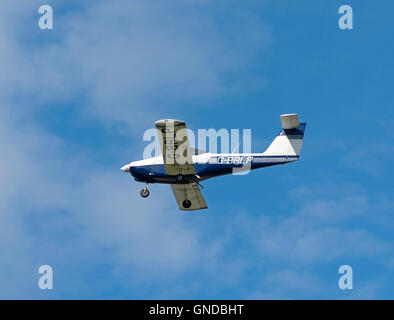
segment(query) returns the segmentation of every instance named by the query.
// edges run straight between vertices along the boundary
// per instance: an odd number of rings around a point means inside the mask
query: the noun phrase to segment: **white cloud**
[[[378,177],[390,174],[391,164],[394,158],[394,153],[393,140],[388,136],[384,136],[380,139],[376,139],[367,141],[362,141],[348,149],[341,159],[341,164],[351,169],[355,169],[373,177]]]
[[[146,2],[117,0],[109,2],[99,1],[66,14],[61,14],[61,7],[54,6],[55,30],[39,31],[32,14],[35,10],[34,4],[21,5],[21,12],[8,8],[3,15],[4,20],[18,22],[13,19],[25,19],[29,25],[4,32],[1,61],[6,67],[0,78],[1,90],[9,95],[21,94],[35,102],[36,109],[40,104],[56,103],[83,95],[86,103],[80,106],[82,111],[108,124],[120,122],[132,128],[140,126],[150,126],[157,117],[182,113],[184,104],[195,107],[223,94],[228,94],[240,87],[244,89],[265,85],[265,79],[248,78],[247,70],[252,66],[254,59],[266,50],[271,40],[270,30],[252,14],[239,13],[237,27],[223,29],[215,19],[215,10],[209,11],[211,3],[207,2],[202,4],[177,2]],[[236,79],[242,79],[243,83],[231,82],[231,74],[236,74]]]
[[[298,271],[290,269],[282,269],[284,270],[279,270],[268,275],[260,281],[258,286],[259,290],[251,294],[249,298],[252,299],[291,299],[295,296],[305,299],[310,299],[315,298],[321,294],[326,292],[327,284],[323,282],[321,278],[312,272],[309,273],[305,271]]]
[[[264,217],[258,227],[261,230],[265,230],[258,237],[263,256],[289,261],[296,265],[314,263],[326,263],[340,257],[353,256],[376,256],[389,251],[392,245],[388,242],[381,240],[373,234],[359,227],[360,219],[371,219],[370,210],[372,206],[369,199],[363,195],[350,195],[344,194],[337,199],[327,200],[331,195],[326,193],[323,197],[311,199],[303,195],[302,208],[295,210],[291,210],[286,216],[276,217]]]
[[[14,290],[18,298],[37,294],[34,283],[28,281],[41,261],[48,258],[62,268],[70,261],[84,261],[84,251],[101,249],[109,250],[113,271],[122,275],[136,273],[154,279],[164,274],[186,273],[198,264],[208,272],[216,268],[215,257],[220,251],[220,240],[212,245],[201,240],[199,228],[188,224],[186,216],[180,215],[169,191],[162,195],[159,186],[149,202],[138,199],[137,184],[117,170],[99,166],[83,152],[74,153],[68,143],[48,132],[36,118],[50,108],[77,101],[81,112],[110,126],[117,123],[128,124],[129,130],[139,126],[150,126],[159,116],[181,112],[184,103],[198,104],[245,85],[229,82],[229,74],[236,73],[245,79],[250,62],[268,47],[270,40],[270,30],[250,14],[239,14],[237,28],[223,30],[209,10],[210,3],[177,3],[128,1],[95,1],[64,12],[61,3],[53,3],[55,30],[40,31],[37,26],[39,1],[2,2],[0,8],[0,47],[1,129],[0,144],[3,156],[1,169],[0,196],[2,203],[1,245],[8,253],[8,267],[2,263],[2,270],[23,269],[23,281]],[[6,279],[9,283],[21,278],[19,271]],[[2,288],[6,298],[10,288]]]
[[[118,277],[131,285],[141,277],[148,279],[150,284],[160,279],[165,282],[175,276],[195,270],[197,265],[204,265],[211,255],[205,252],[213,252],[201,241],[198,229],[189,224],[187,216],[179,213],[175,202],[166,186],[153,186],[151,199],[140,199],[139,192],[141,185],[134,183],[131,178],[120,171],[112,172],[104,167],[97,166],[91,161],[70,158],[66,156],[64,148],[58,138],[52,138],[34,126],[21,129],[14,118],[6,123],[1,120],[1,132],[0,147],[6,156],[1,159],[1,174],[0,201],[1,205],[0,244],[3,253],[1,266],[2,282],[1,296],[21,298],[35,297],[41,293],[37,291],[35,280],[38,266],[43,263],[54,264],[55,272],[66,269],[68,265],[74,269],[78,263],[84,264],[101,252],[107,252],[106,263],[110,263],[113,276]],[[73,281],[85,281],[79,276],[73,275]]]

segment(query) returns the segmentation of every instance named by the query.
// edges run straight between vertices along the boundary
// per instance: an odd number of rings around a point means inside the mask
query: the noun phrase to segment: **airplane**
[[[280,116],[282,127],[280,132],[266,150],[262,153],[212,153],[190,148],[187,133],[180,142],[176,134],[186,130],[185,122],[180,120],[166,119],[156,121],[155,125],[158,131],[159,138],[162,155],[160,156],[131,162],[121,167],[122,171],[130,174],[138,182],[146,183],[146,187],[141,190],[140,195],[144,198],[149,196],[148,184],[155,183],[170,184],[180,210],[196,210],[208,208],[201,191],[201,181],[211,178],[231,173],[235,170],[251,170],[281,164],[285,164],[299,160],[306,124],[299,122],[298,114],[284,114]],[[180,154],[184,155],[180,158],[175,156]]]

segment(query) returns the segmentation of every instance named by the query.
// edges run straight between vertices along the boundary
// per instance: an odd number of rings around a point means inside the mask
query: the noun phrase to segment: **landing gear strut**
[[[145,198],[149,196],[150,193],[148,189],[148,183],[145,188],[143,188],[140,192],[141,197]]]

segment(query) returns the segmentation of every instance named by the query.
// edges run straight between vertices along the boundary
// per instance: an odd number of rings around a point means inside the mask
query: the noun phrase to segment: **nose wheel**
[[[145,198],[149,196],[150,193],[148,189],[148,185],[146,185],[146,187],[141,190],[140,193],[141,197]]]

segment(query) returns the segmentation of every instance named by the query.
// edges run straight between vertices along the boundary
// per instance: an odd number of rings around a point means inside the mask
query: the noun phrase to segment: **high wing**
[[[185,122],[178,120],[167,119],[163,120],[160,120],[155,123],[157,129],[162,152],[163,154],[163,160],[167,175],[184,175],[196,175],[195,167],[193,163],[191,150],[188,139]],[[179,207],[182,210],[195,210],[207,208],[205,200],[197,183],[193,182],[194,183],[175,184],[171,184],[171,187]]]
[[[188,184],[171,184],[171,187],[174,194],[180,210],[193,210],[206,209],[207,205],[199,187],[197,183],[192,183]],[[190,207],[184,206],[184,201],[188,200],[191,202]]]
[[[185,122],[178,120],[167,119],[163,120],[160,120],[155,123],[157,129],[162,152],[167,175],[176,175],[180,174],[185,175],[195,175],[196,173],[191,155],[189,151],[190,149]],[[179,141],[181,137],[183,141]]]

